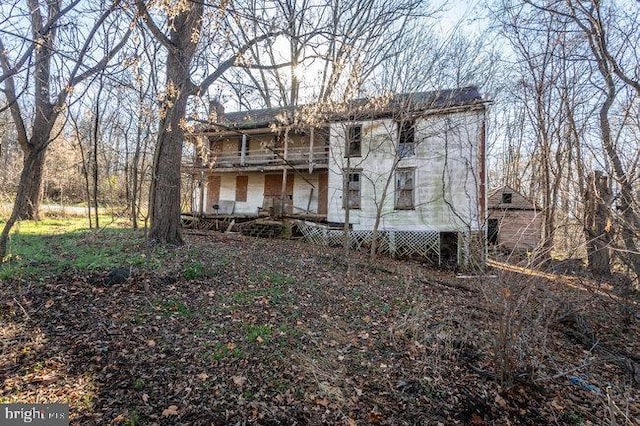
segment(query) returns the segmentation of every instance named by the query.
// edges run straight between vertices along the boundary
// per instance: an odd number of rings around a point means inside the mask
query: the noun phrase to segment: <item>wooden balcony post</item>
[[[200,195],[199,206],[199,215],[202,216],[205,210],[204,207],[204,196],[205,186],[204,171],[200,171],[200,192],[199,197]]]
[[[310,130],[310,134],[309,155],[309,173],[311,174],[313,171],[313,160],[314,140],[314,136],[315,136],[313,127],[311,127]]]
[[[288,160],[288,128],[284,135],[284,148],[283,157],[285,161],[283,165],[282,182],[281,196],[280,203],[280,215],[284,215],[286,193],[287,183],[287,164],[286,160]]]
[[[244,166],[245,164],[246,155],[247,145],[247,135],[245,134],[242,135],[241,152],[241,161],[240,159],[241,166]]]

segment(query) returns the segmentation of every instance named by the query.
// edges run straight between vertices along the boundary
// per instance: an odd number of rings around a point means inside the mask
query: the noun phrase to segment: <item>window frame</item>
[[[345,142],[346,142],[345,149],[345,157],[362,157],[362,124],[353,124],[346,127]],[[351,148],[353,143],[357,143],[357,151]]]
[[[346,180],[346,194],[343,194],[343,209],[357,210],[361,209],[362,189],[362,170],[350,170],[349,172],[345,171],[344,179]],[[357,204],[351,205],[352,199],[352,193],[355,194],[357,193]],[[357,183],[357,189],[352,189],[352,183]],[[357,180],[351,180],[351,178],[357,176]]]
[[[398,126],[398,154],[400,158],[404,158],[412,156],[415,156],[415,130],[416,120],[401,120],[397,122]]]
[[[395,185],[394,208],[396,210],[415,210],[415,191],[416,187],[415,182],[415,168],[398,168],[395,172]],[[399,183],[399,178],[401,174],[406,174],[411,173],[410,179],[411,183],[411,188],[400,187]],[[401,197],[405,192],[409,192],[411,201],[409,205],[400,205],[399,201]],[[407,181],[405,178],[405,185]]]

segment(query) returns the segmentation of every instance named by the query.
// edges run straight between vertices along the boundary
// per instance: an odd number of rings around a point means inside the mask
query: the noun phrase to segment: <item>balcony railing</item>
[[[209,161],[204,161],[199,158],[184,166],[198,168],[216,168],[220,169],[231,168],[277,166],[283,166],[286,164],[304,167],[309,165],[320,166],[328,164],[328,147],[323,146],[319,146],[312,149],[311,151],[309,147],[289,147],[287,151],[286,160],[283,148],[276,148],[272,151],[267,149],[261,149],[247,150],[243,156],[240,151],[226,152],[210,152],[208,156]]]

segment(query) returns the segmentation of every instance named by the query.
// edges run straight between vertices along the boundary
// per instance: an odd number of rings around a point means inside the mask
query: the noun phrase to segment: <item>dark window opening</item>
[[[491,245],[497,245],[499,241],[498,242],[499,228],[499,220],[497,219],[488,219],[487,235],[488,239],[488,243]]]
[[[501,202],[504,204],[511,204],[512,202],[512,193],[503,193]]]
[[[361,157],[362,128],[361,124],[347,127],[347,140],[346,153],[348,157]]]
[[[399,134],[398,155],[402,158],[415,155],[415,121],[402,121],[398,123],[399,127]]]

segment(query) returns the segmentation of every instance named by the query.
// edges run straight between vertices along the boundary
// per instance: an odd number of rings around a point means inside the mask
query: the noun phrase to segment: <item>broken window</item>
[[[511,204],[512,202],[512,193],[503,193],[501,202],[504,204]]]
[[[398,123],[399,136],[398,139],[398,154],[400,158],[402,158],[415,155],[415,121],[411,120],[403,120]]]
[[[347,134],[346,157],[360,157],[361,155],[362,129],[362,125],[355,125],[347,127]]]
[[[415,169],[400,169],[396,171],[395,202],[395,209],[414,209],[414,179]]]
[[[360,209],[361,191],[361,172],[351,172],[347,174],[347,180],[346,184],[347,188],[347,194],[344,198],[345,207],[351,209]]]

